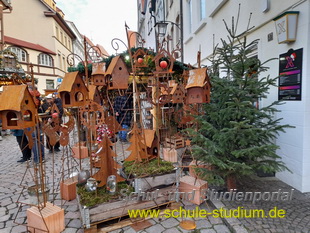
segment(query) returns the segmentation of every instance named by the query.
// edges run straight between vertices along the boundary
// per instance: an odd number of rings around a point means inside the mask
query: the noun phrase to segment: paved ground
[[[196,219],[197,228],[196,233],[218,233],[235,232],[239,233],[246,232],[310,232],[310,193],[302,194],[295,190],[293,200],[288,202],[258,202],[254,205],[248,202],[216,202],[199,206],[210,211],[213,208],[212,203],[217,208],[224,206],[228,208],[236,208],[239,206],[246,208],[255,208],[269,210],[275,206],[287,210],[287,217],[282,219],[277,218],[273,219],[268,218],[264,219],[247,219],[243,218],[235,219],[218,219],[211,217],[203,219]],[[27,223],[26,214],[26,209],[30,207],[24,204],[20,211],[16,202],[18,198],[21,201],[28,198],[27,192],[22,190],[21,181],[24,180],[23,185],[28,186],[32,184],[31,172],[33,174],[33,165],[22,164],[15,162],[20,159],[21,154],[14,136],[9,135],[4,137],[0,144],[0,183],[1,187],[0,192],[0,233],[15,233],[26,232],[25,224]],[[65,202],[60,200],[59,191],[55,187],[55,198],[50,194],[50,200],[54,200],[54,204],[61,206],[65,209],[65,220],[66,228],[64,232],[73,233],[77,233],[84,232],[81,225],[80,216],[76,200]],[[239,186],[240,191],[276,191],[280,188],[283,190],[290,190],[290,187],[274,178],[257,178],[251,179],[243,180]],[[155,233],[167,232],[165,233],[188,232],[178,227],[181,219],[167,218],[149,220],[152,226],[138,232]],[[61,163],[62,152],[55,153],[55,166],[54,171],[57,183],[61,173]],[[47,154],[45,163],[47,176],[52,177],[52,154]],[[130,226],[114,231],[118,233],[122,232],[129,233],[137,232]],[[185,203],[187,209],[194,209],[196,206],[190,203]],[[52,188],[52,179],[50,177],[49,184]],[[122,151],[125,149],[120,147],[117,149]],[[13,222],[14,220],[18,223],[23,225],[19,225]]]
[[[0,197],[0,233],[15,233],[26,232],[25,224],[27,223],[26,214],[26,209],[30,207],[24,204],[19,211],[19,205],[16,203],[19,198],[20,203],[29,198],[26,190],[23,190],[22,185],[27,186],[32,185],[32,175],[34,170],[32,163],[17,163],[21,156],[15,137],[11,135],[4,136],[3,141],[0,141],[0,178],[1,182]],[[77,233],[84,232],[81,225],[80,216],[76,200],[68,202],[62,201],[60,198],[58,187],[56,187],[59,180],[62,169],[61,167],[62,163],[61,159],[62,155],[62,152],[55,153],[54,161],[55,160],[54,174],[56,178],[55,181],[55,197],[50,195],[50,201],[54,199],[54,204],[64,207],[65,213],[65,220],[66,228],[64,232],[73,233]],[[150,233],[154,232],[158,233],[163,232],[189,232],[184,230],[183,230],[178,226],[181,219],[154,219],[148,220],[154,225],[138,232],[146,232]],[[206,219],[196,219],[197,229],[200,229],[202,233],[221,233],[230,232],[221,219],[208,218]],[[46,153],[46,174],[50,178],[48,182],[51,189],[52,189],[52,174],[53,170],[52,161],[53,161],[52,154]],[[112,232],[127,232],[125,233],[137,232],[131,227],[129,226]],[[192,209],[196,206],[188,202],[186,208]],[[118,151],[124,151],[124,148],[118,147]],[[200,208],[209,208],[207,205]]]
[[[232,209],[242,205],[246,209],[262,209],[266,212],[276,207],[279,209],[283,209],[287,212],[285,218],[239,218],[239,220],[244,227],[250,232],[310,232],[310,193],[302,193],[294,189],[293,193],[292,200],[288,201],[259,201],[253,204],[251,201],[234,202],[228,201],[222,202],[226,207]],[[260,178],[255,176],[250,178],[239,181],[238,191],[251,192],[275,192],[279,190],[284,191],[291,191],[292,187],[278,180],[277,178],[271,177]]]

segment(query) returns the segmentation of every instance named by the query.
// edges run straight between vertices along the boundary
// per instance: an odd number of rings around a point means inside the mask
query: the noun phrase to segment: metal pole
[[[1,32],[1,37],[0,50],[1,52],[4,48],[4,30],[3,15],[3,6],[1,2],[0,5],[0,16],[1,26],[0,24],[1,30],[0,28]]]
[[[85,82],[87,87],[89,87],[88,71],[88,67],[87,54],[86,39],[85,35],[84,38],[84,56],[85,62],[84,60],[85,73],[85,77],[86,81]]]
[[[181,38],[181,62],[184,63],[184,48],[183,33],[184,33],[183,28],[183,0],[180,0],[180,24],[181,36],[180,40]]]
[[[125,29],[127,38],[128,50],[129,57],[131,62],[133,77],[132,76],[133,84],[133,111],[134,123],[136,123],[137,122],[136,111],[137,93],[136,78],[136,73],[135,66],[133,64],[131,51],[130,44],[130,40],[128,32],[128,27],[125,22]]]

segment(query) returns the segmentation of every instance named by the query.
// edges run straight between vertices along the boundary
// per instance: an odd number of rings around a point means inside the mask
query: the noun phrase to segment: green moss
[[[80,204],[84,206],[91,207],[102,203],[109,202],[113,200],[117,200],[118,199],[120,195],[119,191],[123,189],[127,189],[127,194],[128,194],[134,191],[133,187],[130,186],[124,182],[119,182],[117,185],[117,192],[113,195],[109,194],[105,186],[96,189],[98,190],[94,192],[89,192],[86,190],[84,185],[82,186],[77,186],[77,192],[80,197]]]
[[[135,175],[136,177],[147,176],[158,175],[172,172],[174,169],[174,167],[172,163],[167,161],[159,160],[155,159],[148,162],[145,161],[141,163],[136,163],[133,161],[125,161],[124,164],[124,170],[127,175]]]

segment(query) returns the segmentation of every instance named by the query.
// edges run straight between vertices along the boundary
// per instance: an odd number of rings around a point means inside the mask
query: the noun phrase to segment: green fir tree
[[[254,174],[258,170],[266,172],[276,172],[288,169],[284,163],[280,161],[280,157],[275,153],[279,147],[275,144],[275,140],[280,132],[284,132],[284,129],[291,126],[281,124],[281,119],[275,119],[274,114],[278,111],[276,107],[281,104],[278,100],[268,106],[260,107],[257,106],[258,101],[267,98],[269,88],[277,85],[277,78],[272,78],[264,75],[269,68],[256,57],[251,56],[258,43],[258,39],[249,43],[248,44],[246,36],[248,30],[237,36],[235,28],[229,29],[226,23],[225,24],[229,34],[228,40],[221,40],[221,45],[214,50],[214,55],[211,60],[212,64],[209,70],[209,74],[212,86],[211,93],[211,103],[203,105],[203,114],[195,117],[198,123],[198,130],[189,129],[192,136],[193,154],[195,159],[213,165],[211,170],[197,168],[211,184],[223,184],[228,176],[233,176],[237,177]]]

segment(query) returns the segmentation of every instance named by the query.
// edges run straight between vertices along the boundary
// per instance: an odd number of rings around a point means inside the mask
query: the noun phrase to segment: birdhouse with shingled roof
[[[102,63],[93,63],[92,66],[92,81],[93,85],[98,86],[106,86],[105,71],[106,71],[105,64],[105,63],[100,62]]]
[[[58,90],[58,92],[62,101],[63,107],[67,108],[68,107],[77,107],[84,106],[86,99],[88,99],[88,89],[85,84],[81,76],[77,70],[76,72],[72,72],[66,73],[62,83],[61,84]]]
[[[128,89],[129,72],[127,67],[124,61],[121,57],[122,56],[117,56],[112,59],[112,60],[106,71],[106,78],[108,85],[108,90],[124,89]]]
[[[2,122],[3,129],[22,129],[35,126],[37,121],[37,110],[34,101],[33,97],[28,90],[27,85],[13,85],[9,86],[3,86],[3,92],[0,96],[0,114]]]
[[[209,78],[207,74],[207,68],[200,68],[198,69],[194,69],[189,71],[189,76],[186,87],[185,88],[187,92],[186,101],[187,104],[205,103],[209,103],[210,101],[210,89],[211,87]]]

